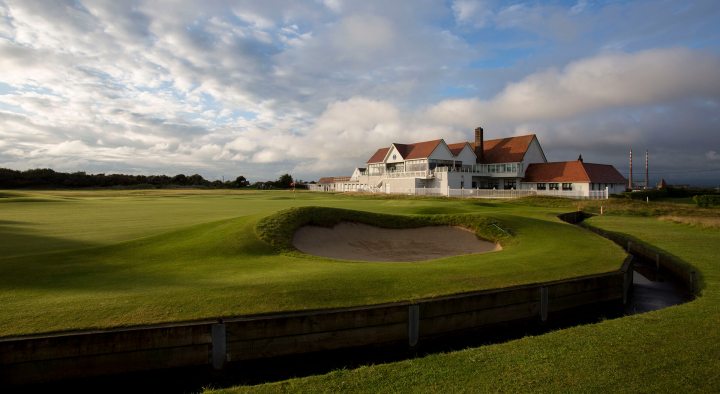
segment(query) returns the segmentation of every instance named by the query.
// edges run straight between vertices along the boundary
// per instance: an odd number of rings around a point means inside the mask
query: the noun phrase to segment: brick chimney
[[[482,163],[484,154],[484,141],[483,128],[478,126],[475,130],[475,148],[474,150],[477,157],[476,159],[476,163]]]

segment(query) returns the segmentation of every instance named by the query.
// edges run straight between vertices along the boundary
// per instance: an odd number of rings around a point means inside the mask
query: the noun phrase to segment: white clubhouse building
[[[423,195],[509,197],[534,194],[555,195],[582,198],[607,198],[608,195],[625,191],[626,180],[612,165],[585,163],[580,156],[576,161],[549,163],[535,134],[484,141],[483,128],[477,127],[474,141],[448,144],[442,139],[408,144],[394,143],[388,147],[378,149],[367,162],[365,168],[357,168],[350,177],[321,178],[312,190],[329,191],[358,191]]]

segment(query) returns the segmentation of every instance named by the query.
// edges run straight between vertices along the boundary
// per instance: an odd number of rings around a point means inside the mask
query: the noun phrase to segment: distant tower
[[[646,150],[645,161],[645,189],[649,189],[649,172],[648,168],[649,160],[648,150]]]
[[[628,185],[628,189],[632,190],[633,188],[632,174],[633,167],[632,169],[633,164],[632,155],[632,148],[630,148],[629,157],[629,174]]]

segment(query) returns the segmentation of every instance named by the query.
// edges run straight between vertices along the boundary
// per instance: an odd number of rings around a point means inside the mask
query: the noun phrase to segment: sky
[[[413,0],[404,1],[296,0],[232,1],[0,0],[0,167],[16,169],[47,168],[70,172],[148,174],[199,173],[208,179],[233,179],[241,174],[252,181],[277,179],[284,172],[306,181],[325,176],[350,175],[355,167],[362,167],[375,150],[395,142],[408,143],[443,138],[449,143],[472,140],[474,127],[483,126],[486,139],[536,133],[549,161],[575,160],[581,153],[586,162],[611,164],[627,175],[629,149],[633,148],[635,178],[644,171],[644,153],[650,151],[650,181],[720,186],[720,3],[716,1],[571,1]]]

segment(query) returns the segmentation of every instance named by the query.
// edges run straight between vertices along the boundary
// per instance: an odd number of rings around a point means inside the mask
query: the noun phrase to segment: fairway
[[[373,304],[552,280],[617,270],[625,254],[607,240],[561,222],[554,216],[563,209],[527,207],[523,205],[465,200],[399,198],[385,199],[344,195],[280,192],[179,191],[114,191],[5,193],[0,200],[0,248],[4,251],[0,261],[0,302],[4,306],[0,319],[0,336],[180,321],[260,313]],[[287,208],[311,206],[341,208],[363,212],[395,215],[405,221],[498,223],[513,236],[503,240],[503,252],[451,257],[410,264],[362,263],[335,260],[289,251],[261,240],[257,233],[258,222]]]

